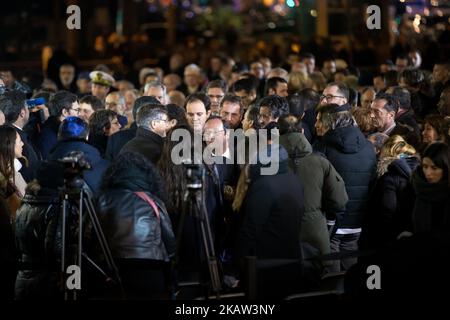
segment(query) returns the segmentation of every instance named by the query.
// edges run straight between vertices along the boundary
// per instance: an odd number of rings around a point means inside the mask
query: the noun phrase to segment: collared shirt
[[[21,131],[23,131],[23,129],[19,127],[15,124],[14,123],[11,125]]]
[[[387,135],[388,135],[392,132],[396,125],[396,124],[394,121],[393,124],[384,131],[382,133],[386,134]]]
[[[22,198],[25,194],[26,185],[27,185],[20,172],[19,172],[22,167],[22,165],[20,161],[16,158],[14,160],[14,172],[15,176],[14,179],[15,185],[20,194],[20,195]]]
[[[228,147],[227,150],[220,156],[228,159],[231,159],[230,149]],[[216,157],[217,155],[213,153],[212,156]]]

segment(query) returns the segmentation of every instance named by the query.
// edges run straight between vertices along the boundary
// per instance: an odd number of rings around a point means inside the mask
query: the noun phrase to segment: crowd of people
[[[388,61],[380,65],[371,86],[359,86],[359,70],[330,57],[317,67],[314,55],[304,52],[284,67],[272,66],[270,58],[264,57],[249,64],[236,63],[229,57],[214,56],[207,71],[194,63],[179,65],[173,60],[168,71],[156,66],[140,69],[139,83],[114,79],[114,71],[101,64],[91,72],[75,73],[75,66],[61,64],[57,83],[47,79],[36,89],[16,79],[10,69],[0,70],[0,240],[2,266],[0,290],[8,299],[60,298],[60,193],[67,177],[60,160],[75,151],[81,152],[91,168],[82,175],[92,193],[97,214],[119,273],[125,298],[161,299],[176,298],[180,292],[179,283],[193,281],[207,282],[209,276],[198,218],[189,213],[189,167],[174,160],[180,130],[188,133],[187,147],[194,149],[195,137],[200,137],[202,153],[220,161],[204,163],[203,198],[217,259],[223,291],[241,290],[246,282],[245,257],[255,256],[259,259],[289,259],[301,261],[297,270],[283,274],[278,271],[265,273],[266,285],[261,287],[265,296],[282,295],[287,287],[294,292],[314,290],[325,274],[355,270],[364,262],[357,255],[365,250],[387,251],[414,245],[418,236],[431,246],[448,248],[450,237],[450,61],[437,62],[431,70],[422,70],[416,49],[397,56],[395,62]],[[111,297],[118,291],[87,275],[87,297]],[[233,151],[241,141],[247,146],[256,140],[260,145],[253,154],[245,148],[244,163],[239,163]],[[96,239],[84,234],[88,255],[102,262]],[[331,260],[320,259],[328,254],[349,251],[356,254]],[[263,175],[263,169],[276,163],[276,174]],[[241,128],[243,135],[235,137],[230,132]],[[267,133],[267,139],[261,139],[261,132]],[[188,160],[195,160],[195,151]]]

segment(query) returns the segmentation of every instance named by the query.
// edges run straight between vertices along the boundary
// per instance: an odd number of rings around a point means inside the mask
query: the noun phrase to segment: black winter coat
[[[164,139],[157,134],[149,130],[142,128],[138,128],[136,133],[136,137],[124,145],[120,153],[129,152],[133,152],[138,153],[143,155],[155,165],[159,159],[161,155]]]
[[[256,256],[261,259],[291,258],[296,259],[300,258],[300,234],[301,220],[304,213],[303,187],[298,178],[288,167],[287,161],[281,164],[278,173],[273,175],[252,176],[252,180],[241,208],[241,212],[243,216],[243,221],[238,239],[239,257]]]
[[[315,150],[324,154],[344,180],[349,199],[347,203],[345,213],[339,213],[337,219],[337,228],[360,228],[362,224],[363,218],[367,210],[367,203],[369,199],[369,190],[375,177],[376,167],[376,156],[372,144],[368,141],[357,127],[349,126],[330,130],[322,137],[321,141],[314,146]]]
[[[106,169],[108,165],[108,161],[102,158],[101,157],[99,151],[94,147],[87,143],[87,141],[78,139],[76,140],[71,140],[61,141],[57,143],[57,144],[51,152],[49,156],[49,160],[57,160],[62,158],[72,151],[80,151],[84,153],[86,159],[91,164],[91,170],[84,171],[84,177],[87,184],[96,195],[99,190],[102,179],[103,174]]]
[[[447,180],[444,180],[437,183],[428,183],[424,176],[422,168],[419,166],[412,176],[412,182],[416,195],[412,216],[413,220],[413,233],[419,233],[430,234],[446,241],[450,241],[450,188]]]
[[[388,165],[387,172],[378,179],[374,191],[371,196],[370,214],[368,216],[363,230],[364,236],[362,236],[367,246],[376,247],[396,240],[397,236],[402,232],[406,230],[411,230],[412,226],[412,212],[414,205],[415,194],[410,181],[412,173],[419,164],[419,159],[415,157],[407,157],[409,158],[398,159],[393,161]]]
[[[35,144],[41,153],[44,160],[48,159],[49,155],[51,151],[57,143],[57,139],[59,128],[61,123],[57,117],[51,116],[47,120],[43,125],[40,134],[36,138]]]
[[[135,138],[137,129],[136,123],[132,123],[129,129],[122,130],[116,133],[109,137],[106,149],[105,156],[107,160],[113,160],[120,152],[124,145],[134,138]]]
[[[398,123],[404,124],[409,126],[414,129],[414,131],[415,133],[420,135],[420,129],[417,123],[414,112],[412,109],[410,109],[396,118],[395,121]]]

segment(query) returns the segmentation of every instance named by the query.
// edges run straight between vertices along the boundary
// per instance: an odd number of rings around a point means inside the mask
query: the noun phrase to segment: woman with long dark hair
[[[420,150],[423,150],[432,143],[437,142],[443,142],[449,144],[450,140],[448,133],[448,125],[445,120],[443,116],[432,114],[434,115],[429,115],[425,118],[424,123],[424,127],[422,133],[422,138],[423,144]]]
[[[4,196],[8,198],[15,193],[21,198],[25,193],[26,182],[24,180],[19,171],[22,165],[19,159],[23,158],[22,149],[24,144],[14,128],[5,125],[0,127],[0,189]]]
[[[190,126],[181,124],[176,126],[168,133],[164,143],[161,155],[157,165],[165,181],[165,192],[168,196],[166,203],[171,216],[178,242],[177,255],[179,276],[180,281],[198,281],[203,276],[204,266],[206,265],[200,228],[199,219],[190,214],[189,209],[192,197],[187,197],[191,191],[187,188],[188,182],[188,168],[183,162],[188,162],[192,164],[197,164],[205,170],[205,176],[203,193],[206,213],[209,219],[213,239],[217,247],[219,235],[218,226],[223,219],[220,211],[221,205],[218,193],[221,192],[222,179],[214,173],[214,165],[200,165],[202,160],[201,154],[202,150],[201,145],[195,145],[195,142],[202,144],[201,140],[195,140],[193,130]],[[199,154],[195,153],[198,148]],[[196,177],[195,172],[192,177]]]
[[[176,125],[172,130],[167,133],[167,137],[165,140],[159,161],[158,161],[157,166],[165,182],[165,192],[167,195],[167,204],[168,211],[172,218],[175,219],[175,215],[179,214],[183,205],[183,198],[187,190],[186,183],[186,168],[181,164],[175,164],[172,160],[172,149],[181,142],[177,141],[172,141],[172,135],[177,130],[184,130],[192,138],[194,134],[191,128],[185,123],[180,125]],[[184,143],[188,141],[181,141]]]
[[[421,165],[415,172],[412,177],[412,182],[416,195],[416,199],[413,212],[413,233],[428,233],[434,236],[441,237],[445,237],[448,241],[450,237],[450,148],[446,143],[437,142],[429,145],[422,154],[422,160]]]
[[[185,124],[181,124],[176,126],[168,133],[164,143],[161,155],[157,165],[160,172],[165,182],[165,192],[167,196],[166,204],[170,215],[179,244],[177,255],[177,259],[180,269],[180,278],[184,280],[186,273],[190,274],[197,271],[199,266],[200,253],[195,231],[195,219],[187,215],[187,200],[185,197],[188,191],[187,186],[187,167],[181,163],[176,165],[172,158],[172,152],[177,145],[181,143],[185,143],[185,147],[190,147],[193,152],[193,141],[194,133],[191,127]],[[192,155],[183,154],[182,156],[187,160],[192,162]],[[182,134],[183,138],[179,141],[174,138],[175,135]],[[175,141],[171,141],[173,137]]]
[[[109,110],[99,110],[92,114],[89,120],[89,135],[88,142],[99,150],[103,158],[106,150],[109,135],[110,136],[117,132],[122,128],[119,122],[117,113],[113,111]]]
[[[0,264],[4,270],[0,276],[0,298],[12,299],[14,294],[14,286],[16,270],[16,266],[15,245],[13,228],[16,211],[20,204],[20,199],[24,196],[26,184],[19,171],[22,165],[18,159],[22,157],[22,151],[23,143],[20,137],[14,128],[3,124],[0,128]]]

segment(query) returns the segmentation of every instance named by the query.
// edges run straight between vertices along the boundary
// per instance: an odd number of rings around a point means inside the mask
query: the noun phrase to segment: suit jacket
[[[35,174],[40,164],[41,160],[40,154],[36,151],[33,145],[29,139],[27,133],[21,129],[14,126],[16,130],[21,138],[24,144],[23,149],[23,156],[27,158],[28,162],[28,165],[23,165],[20,171],[25,181],[29,182],[35,178]]]

